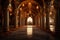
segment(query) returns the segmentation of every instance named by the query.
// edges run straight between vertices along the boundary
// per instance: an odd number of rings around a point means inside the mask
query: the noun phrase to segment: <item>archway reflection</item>
[[[32,37],[33,31],[33,26],[31,25],[27,25],[27,36]]]

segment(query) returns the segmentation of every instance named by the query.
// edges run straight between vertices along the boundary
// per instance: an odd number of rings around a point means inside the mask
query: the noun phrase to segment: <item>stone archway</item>
[[[38,23],[38,19],[35,19],[36,16],[40,16],[40,12],[41,8],[39,4],[37,2],[33,1],[24,1],[20,4],[19,5],[17,9],[16,16],[16,17],[19,16],[19,20],[18,18],[19,21],[18,21],[20,25],[21,26],[26,24],[27,20],[27,18],[31,16],[34,22],[33,23],[34,25],[38,25],[36,23]],[[40,20],[40,17],[39,18]],[[16,19],[17,21],[17,18]],[[37,22],[35,22],[35,21],[36,21]],[[40,24],[39,23],[39,25],[40,25]]]

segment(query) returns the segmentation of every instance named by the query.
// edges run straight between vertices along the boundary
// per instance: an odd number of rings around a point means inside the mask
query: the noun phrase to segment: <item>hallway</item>
[[[3,36],[2,34],[1,40],[54,40],[54,38],[49,34],[39,29],[37,26],[33,25],[25,25],[27,26],[20,27],[15,31],[12,32],[8,34],[10,35]]]

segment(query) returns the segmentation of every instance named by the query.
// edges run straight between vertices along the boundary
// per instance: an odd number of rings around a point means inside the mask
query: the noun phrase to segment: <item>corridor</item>
[[[56,2],[56,0],[1,0],[0,3],[1,3],[0,6],[0,40],[54,40],[55,38],[54,39],[56,30],[58,28],[57,23],[58,25],[57,20],[58,15],[59,11],[58,13],[56,6],[58,5],[54,2]]]

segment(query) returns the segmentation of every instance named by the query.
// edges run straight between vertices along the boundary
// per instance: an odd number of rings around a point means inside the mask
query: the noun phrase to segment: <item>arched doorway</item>
[[[28,17],[27,19],[27,23],[28,25],[32,25],[33,23],[33,18],[32,17]]]

